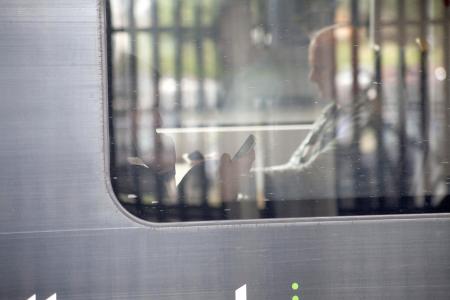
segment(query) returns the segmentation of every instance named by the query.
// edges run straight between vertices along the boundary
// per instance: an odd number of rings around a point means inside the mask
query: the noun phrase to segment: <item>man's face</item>
[[[309,63],[310,67],[309,80],[318,86],[319,93],[321,98],[326,99],[332,100],[332,87],[333,75],[332,69],[333,65],[332,56],[333,54],[331,49],[326,46],[330,43],[326,43],[323,39],[317,38],[311,42],[309,50]]]

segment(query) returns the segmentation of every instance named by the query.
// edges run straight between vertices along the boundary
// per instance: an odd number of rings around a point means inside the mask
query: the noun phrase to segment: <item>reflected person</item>
[[[256,197],[255,183],[254,179],[257,172],[261,172],[264,177],[264,190],[266,198],[273,200],[289,200],[312,199],[317,200],[330,199],[320,204],[321,214],[335,214],[336,182],[336,171],[335,164],[337,140],[350,148],[351,142],[351,129],[356,121],[361,128],[367,127],[370,122],[371,110],[371,102],[364,92],[357,98],[354,106],[339,102],[333,97],[334,65],[334,33],[337,26],[331,26],[318,31],[312,38],[309,47],[309,63],[310,67],[309,80],[317,86],[321,100],[327,103],[314,123],[310,131],[291,156],[288,162],[281,165],[250,170],[249,180],[245,183],[242,182],[242,173],[246,169],[235,165],[241,163],[246,167],[253,158],[250,154],[247,162],[243,159],[239,162],[232,162],[226,154],[222,159],[221,169],[228,172],[222,172],[222,181],[226,183],[223,187],[226,191],[227,199],[237,198],[238,193],[243,193],[249,195],[251,199]],[[346,162],[350,163],[361,158],[352,156],[348,150]],[[231,178],[240,178],[240,185],[233,183]],[[353,170],[353,165],[348,168]]]

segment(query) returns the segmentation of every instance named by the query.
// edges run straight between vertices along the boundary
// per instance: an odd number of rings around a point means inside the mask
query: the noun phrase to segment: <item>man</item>
[[[334,77],[333,67],[334,49],[334,34],[336,27],[328,27],[321,30],[314,35],[309,46],[309,61],[310,67],[309,80],[317,86],[321,100],[327,102],[318,119],[314,122],[313,127],[286,164],[258,169],[250,170],[250,180],[243,184],[242,175],[254,159],[254,152],[238,161],[232,161],[228,154],[224,154],[221,159],[220,173],[222,178],[222,188],[225,202],[236,198],[238,191],[250,194],[250,198],[256,197],[255,184],[252,179],[260,172],[264,175],[265,197],[274,200],[297,200],[308,199],[323,200],[317,207],[317,215],[335,214],[336,206],[335,202],[336,194],[336,168],[335,164],[337,139],[350,146],[351,142],[351,129],[355,121],[361,127],[367,126],[370,120],[371,110],[370,103],[366,97],[360,97],[356,104],[356,114],[349,105],[345,106],[337,102],[332,93]],[[360,158],[353,157],[345,160],[351,162]],[[345,155],[352,155],[348,151]]]

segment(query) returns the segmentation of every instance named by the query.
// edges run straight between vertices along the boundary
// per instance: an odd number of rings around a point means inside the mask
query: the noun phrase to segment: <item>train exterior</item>
[[[239,220],[227,220],[162,223],[141,220],[122,207],[113,190],[110,177],[110,159],[105,2],[92,0],[53,0],[33,1],[1,0],[0,5],[0,166],[0,299],[10,300],[41,299],[130,299],[237,300],[250,299],[448,299],[450,294],[450,215],[446,213],[405,214]]]

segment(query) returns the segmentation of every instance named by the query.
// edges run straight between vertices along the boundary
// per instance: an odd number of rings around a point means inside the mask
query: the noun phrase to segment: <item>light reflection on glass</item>
[[[449,66],[448,15],[442,1],[408,2],[397,0],[384,1],[326,0],[309,1],[233,0],[111,0],[109,27],[111,58],[111,127],[112,153],[111,170],[113,185],[119,199],[130,212],[146,220],[171,221],[375,214],[441,212],[448,210],[447,181],[450,171],[448,164],[449,83],[447,79]],[[244,161],[229,160],[250,134],[256,135],[256,143]]]

